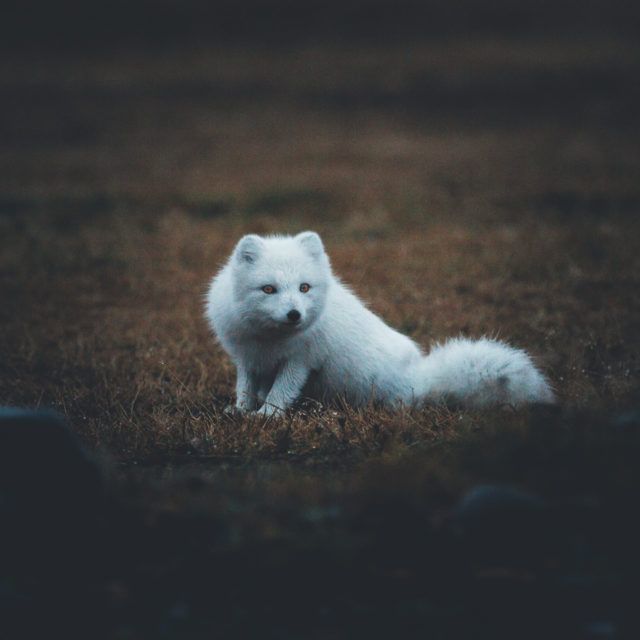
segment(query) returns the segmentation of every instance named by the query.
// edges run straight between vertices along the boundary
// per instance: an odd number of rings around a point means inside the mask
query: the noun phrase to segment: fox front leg
[[[279,411],[283,411],[290,407],[300,395],[309,375],[309,369],[300,363],[292,362],[285,362],[278,372],[271,388],[265,399],[263,404],[258,413],[267,416],[271,416]]]
[[[237,365],[236,396],[236,409],[242,412],[248,412],[257,409],[258,405],[258,385],[256,376],[242,365]]]

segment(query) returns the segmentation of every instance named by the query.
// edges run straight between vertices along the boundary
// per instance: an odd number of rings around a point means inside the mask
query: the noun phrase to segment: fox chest
[[[233,358],[237,364],[258,375],[268,377],[275,375],[280,368],[287,362],[294,362],[309,370],[317,369],[322,366],[322,359],[307,341],[300,341],[295,344],[260,343],[251,346],[245,345],[234,353]]]

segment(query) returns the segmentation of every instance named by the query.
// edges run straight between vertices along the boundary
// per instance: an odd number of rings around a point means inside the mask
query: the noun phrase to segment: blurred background
[[[402,0],[392,3],[385,0],[347,0],[340,2],[273,0],[249,0],[245,2],[190,0],[115,2],[105,5],[68,0],[52,3],[30,1],[6,2],[2,33],[6,44],[92,47],[117,44],[209,44],[213,42],[236,42],[272,44],[292,44],[317,39],[379,42],[384,41],[449,37],[476,34],[518,37],[535,34],[584,35],[595,32],[632,37],[637,36],[638,18],[635,4],[624,0],[575,2],[571,0],[531,3],[500,0],[482,3],[465,0],[419,2],[415,0]]]
[[[0,232],[4,246],[0,260],[4,296],[2,349],[8,402],[46,402],[62,410],[62,379],[75,381],[73,394],[95,407],[95,377],[131,381],[128,390],[157,382],[167,364],[200,360],[204,372],[214,356],[218,373],[201,375],[186,367],[179,376],[194,389],[230,396],[232,370],[213,346],[201,318],[200,295],[241,234],[317,229],[326,240],[337,270],[383,317],[425,345],[460,332],[474,335],[497,332],[528,348],[553,370],[560,396],[578,405],[628,402],[635,392],[637,313],[637,224],[639,207],[640,15],[634,2],[482,2],[286,1],[81,3],[67,2],[9,2],[0,25]]]

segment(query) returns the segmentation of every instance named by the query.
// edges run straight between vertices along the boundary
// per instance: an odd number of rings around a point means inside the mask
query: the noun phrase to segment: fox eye
[[[270,285],[266,285],[262,287],[262,291],[267,294],[274,294],[276,293],[276,289],[274,286]]]
[[[310,290],[311,286],[307,283],[302,283],[299,288],[299,289],[302,293],[306,293]]]

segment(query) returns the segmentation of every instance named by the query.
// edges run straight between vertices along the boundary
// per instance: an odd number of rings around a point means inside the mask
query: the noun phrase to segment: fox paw
[[[251,410],[231,404],[223,409],[222,413],[226,416],[232,417],[236,417],[251,413]]]
[[[281,415],[285,412],[282,409],[276,406],[269,404],[264,403],[260,409],[254,412],[251,412],[252,414],[263,417],[271,417]]]

